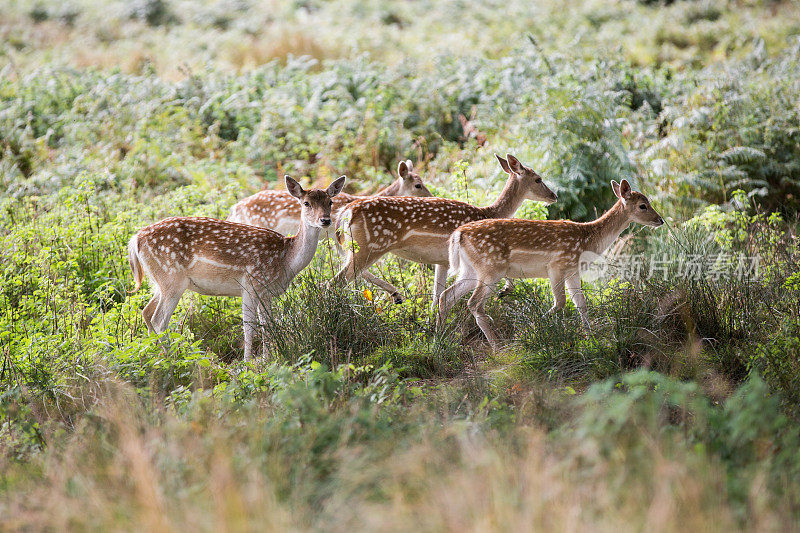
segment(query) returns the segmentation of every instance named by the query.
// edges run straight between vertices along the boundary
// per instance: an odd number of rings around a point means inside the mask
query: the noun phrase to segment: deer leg
[[[436,264],[433,285],[433,299],[431,303],[431,311],[435,311],[438,304],[440,296],[445,289],[447,278],[447,266],[438,264]]]
[[[160,334],[166,331],[171,317],[175,310],[181,298],[183,291],[179,293],[168,293],[160,292],[157,303],[150,319],[150,325],[153,333]],[[169,340],[162,337],[161,342],[165,355],[169,349]],[[151,307],[149,302],[147,307]]]
[[[157,307],[160,300],[160,292],[156,291],[149,302],[145,307],[142,312],[143,319],[145,324],[147,328],[150,333],[155,333],[155,330],[152,324],[152,319]]]
[[[361,271],[361,277],[365,279],[368,282],[377,286],[387,292],[393,300],[395,304],[399,304],[403,302],[403,298],[396,287],[369,272],[368,270]]]
[[[266,357],[268,353],[267,337],[264,330],[272,310],[271,303],[271,299],[266,295],[262,295],[258,298],[257,313],[258,323],[261,334],[262,341],[261,346],[262,356]]]
[[[256,327],[256,323],[258,311],[258,301],[254,294],[249,289],[242,290],[242,314],[244,337],[244,361],[250,361],[252,357],[252,346],[253,338]]]
[[[454,305],[463,298],[466,294],[477,286],[477,281],[473,279],[458,279],[455,283],[445,290],[440,295],[438,304],[439,308],[437,318],[437,328],[441,328],[445,324],[446,319]]]
[[[359,276],[381,288],[391,295],[395,303],[401,303],[402,299],[397,288],[389,283],[368,272],[368,268],[384,255],[383,253],[377,254],[372,254],[364,247],[354,253],[349,251],[347,261],[331,282],[332,284],[349,283]]]
[[[159,301],[154,311],[152,319],[152,325],[156,333],[163,333],[167,329],[169,321],[177,306],[184,291],[169,293],[161,292]]]
[[[332,279],[329,284],[346,284],[352,282],[360,273],[364,268],[369,266],[366,260],[367,259],[365,255],[359,252],[348,252],[346,258],[345,263],[336,275]]]
[[[550,314],[562,309],[566,303],[565,286],[565,282],[563,272],[559,270],[550,270],[549,277],[554,300],[554,306],[547,312]]]
[[[565,282],[566,290],[577,309],[584,325],[588,329],[590,329],[587,310],[588,305],[584,294],[582,290],[580,277],[578,272],[576,271],[566,277]]]
[[[491,294],[496,283],[483,283],[479,282],[468,302],[468,307],[473,315],[479,327],[486,337],[491,347],[496,350],[499,346],[499,339],[493,329],[491,318],[485,314],[485,303]]]
[[[505,278],[504,281],[500,291],[499,290],[498,297],[500,298],[504,298],[512,293],[514,288],[514,284],[512,280]]]

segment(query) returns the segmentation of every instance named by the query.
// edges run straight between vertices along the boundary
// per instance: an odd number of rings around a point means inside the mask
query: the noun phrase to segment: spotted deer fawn
[[[288,234],[296,232],[301,223],[301,207],[288,191],[266,190],[255,194],[239,202],[232,207],[228,220],[268,228],[283,234]],[[398,178],[390,185],[376,193],[373,197],[391,196],[407,196],[428,197],[433,196],[423,182],[419,174],[414,171],[413,163],[409,160],[399,162],[397,172]],[[352,195],[343,192],[335,197],[331,213],[334,223],[343,207],[353,201],[372,197]],[[380,279],[368,272],[364,272],[363,277],[371,283],[380,284]],[[333,234],[326,229],[319,234],[320,241],[329,238]]]
[[[633,221],[653,227],[661,226],[664,222],[643,194],[633,190],[626,179],[620,184],[613,180],[610,184],[618,200],[612,208],[596,220],[586,223],[579,223],[567,220],[532,220],[506,219],[478,221],[463,225],[453,232],[449,242],[449,260],[452,271],[458,273],[457,281],[440,295],[437,323],[443,325],[452,306],[470,291],[474,291],[468,302],[468,309],[494,349],[500,344],[492,328],[490,319],[485,313],[485,304],[496,284],[503,278],[549,278],[555,302],[549,313],[564,307],[566,301],[565,288],[578,310],[584,325],[588,328],[587,303],[582,291],[579,270],[580,255],[590,251],[596,257],[603,253]]]
[[[309,264],[315,254],[321,230],[330,226],[333,200],[341,191],[346,180],[345,176],[338,178],[325,190],[314,189],[306,191],[294,179],[285,176],[287,190],[300,204],[301,223],[296,236],[286,237],[274,231],[243,224],[203,217],[173,217],[143,228],[130,239],[128,246],[128,256],[135,283],[134,293],[140,288],[145,273],[154,286],[154,295],[143,311],[144,322],[151,332],[160,333],[166,330],[170,318],[186,289],[204,295],[241,296],[244,328],[244,359],[251,360],[255,323],[264,324],[271,299],[285,292],[292,279]]]
[[[432,307],[436,306],[439,296],[445,285],[448,265],[447,242],[450,235],[457,227],[472,221],[512,216],[526,198],[551,203],[556,201],[557,197],[536,172],[520,163],[514,156],[509,154],[506,159],[496,156],[502,168],[509,176],[502,192],[494,203],[485,207],[477,207],[461,201],[439,198],[383,197],[360,200],[348,205],[343,211],[337,223],[337,238],[341,246],[345,240],[345,234],[349,234],[350,243],[344,244],[347,251],[346,263],[332,282],[351,281],[359,275],[364,275],[369,267],[384,255],[390,252],[400,257],[419,263],[436,265]],[[388,292],[398,304],[401,300],[397,287],[372,275],[369,280]]]
[[[288,191],[274,190],[264,190],[244,199],[233,206],[227,220],[271,229],[283,234],[295,233],[301,225],[301,207],[296,200]],[[399,162],[398,169],[398,178],[392,184],[377,192],[374,196],[407,196],[428,197],[432,196],[419,175],[414,171],[412,162],[408,160]],[[343,207],[353,201],[371,197],[353,195],[342,192],[334,200],[331,212],[334,222]],[[330,237],[329,232],[323,230],[320,234],[320,240]]]

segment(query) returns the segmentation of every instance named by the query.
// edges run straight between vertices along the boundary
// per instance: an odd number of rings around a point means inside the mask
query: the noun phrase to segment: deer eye
[[[539,177],[540,178],[536,178],[535,182],[537,183],[541,183],[542,181],[543,180]]]
[[[642,210],[645,210],[646,209],[646,205],[644,204],[640,204],[639,208]]]
[[[420,184],[416,184],[415,187],[417,189],[421,189],[422,187],[422,185]]]
[[[311,204],[307,201],[305,201],[304,204],[304,206],[309,207],[310,205]]]

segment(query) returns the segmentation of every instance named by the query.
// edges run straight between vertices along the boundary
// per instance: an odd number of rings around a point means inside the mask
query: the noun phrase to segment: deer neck
[[[334,201],[335,203],[346,204],[361,198],[363,198],[363,196],[349,194],[342,192],[335,197]]]
[[[589,223],[592,229],[591,238],[588,248],[591,251],[600,255],[610,246],[631,223],[631,219],[625,211],[624,205],[618,200],[615,205],[600,217],[594,221]]]
[[[399,191],[400,187],[400,181],[396,180],[388,186],[376,192],[374,196],[396,196]]]
[[[494,203],[482,209],[487,218],[511,218],[521,205],[524,200],[524,191],[519,180],[510,175],[502,191]]]
[[[295,236],[287,238],[290,240],[288,247],[287,260],[289,276],[293,277],[307,266],[311,261],[315,255],[319,239],[321,228],[307,224],[305,221],[301,221],[300,227],[298,232]]]

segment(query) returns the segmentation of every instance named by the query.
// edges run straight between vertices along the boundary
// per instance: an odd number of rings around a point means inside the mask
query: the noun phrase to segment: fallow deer
[[[297,201],[288,191],[276,190],[264,190],[244,199],[233,206],[227,220],[271,229],[283,234],[296,233],[301,223],[301,208]],[[331,212],[334,222],[343,207],[353,201],[376,196],[407,196],[428,197],[432,196],[419,175],[414,171],[412,161],[407,160],[398,163],[398,177],[393,183],[371,196],[359,196],[342,192],[335,198]],[[320,232],[321,240],[330,237],[329,231]]]
[[[159,333],[164,332],[181,297],[186,290],[207,295],[241,297],[244,327],[244,359],[250,361],[255,323],[264,324],[271,299],[285,292],[293,278],[310,263],[316,251],[322,229],[331,226],[331,211],[333,200],[341,191],[346,180],[345,176],[338,178],[326,190],[314,189],[306,191],[294,179],[285,176],[287,190],[300,204],[301,223],[296,236],[286,237],[272,230],[204,217],[172,217],[143,228],[132,237],[128,245],[128,256],[135,283],[134,293],[140,288],[144,273],[151,279],[155,294],[143,310],[144,321],[149,331]]]
[[[653,227],[661,226],[664,222],[644,194],[632,190],[628,180],[622,180],[621,184],[611,181],[612,189],[618,200],[612,208],[596,220],[586,223],[579,223],[567,220],[534,220],[506,219],[477,221],[459,227],[449,239],[449,260],[452,271],[458,273],[457,280],[440,295],[437,322],[441,327],[453,305],[470,291],[474,291],[468,302],[468,308],[493,348],[499,346],[498,338],[492,328],[490,319],[485,313],[485,303],[496,285],[502,279],[549,278],[555,302],[549,313],[563,308],[566,302],[565,287],[575,305],[585,326],[589,327],[586,299],[582,291],[579,269],[582,253],[591,252],[591,258],[600,256],[633,221]]]
[[[288,234],[296,232],[301,223],[301,209],[295,198],[288,191],[266,190],[255,194],[239,202],[232,207],[228,220],[271,229],[283,234]],[[371,197],[398,196],[432,197],[432,195],[414,168],[411,160],[399,162],[397,171],[398,177],[393,183],[371,196],[359,196],[341,192],[334,200],[331,215],[335,223],[343,207],[353,201]],[[382,281],[368,272],[364,272],[363,276],[367,281],[379,285]],[[325,240],[333,234],[327,229],[319,233],[320,240]]]
[[[345,239],[343,233],[348,233],[352,243],[347,248],[347,262],[332,282],[351,281],[360,275],[385,254],[390,252],[400,257],[416,262],[435,265],[435,275],[432,307],[436,306],[439,296],[445,285],[448,265],[447,244],[450,234],[458,227],[471,221],[512,216],[526,198],[551,203],[557,201],[557,196],[532,169],[521,164],[514,156],[509,154],[506,159],[496,156],[502,168],[509,176],[502,192],[491,206],[479,207],[455,200],[439,198],[382,197],[360,200],[348,205],[343,211],[337,223],[337,236],[340,246]],[[369,280],[388,292],[398,304],[402,301],[397,288],[385,281],[372,276]]]

